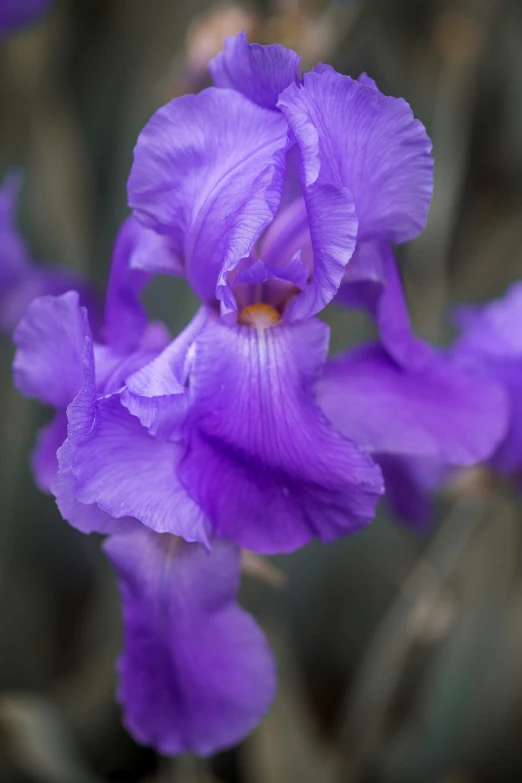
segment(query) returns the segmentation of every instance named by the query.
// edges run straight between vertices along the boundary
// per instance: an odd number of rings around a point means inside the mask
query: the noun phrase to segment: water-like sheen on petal
[[[371,520],[382,485],[381,473],[369,456],[354,443],[340,435],[328,422],[316,404],[312,388],[326,357],[329,334],[327,325],[315,319],[263,327],[268,323],[264,315],[258,326],[229,326],[216,318],[211,319],[196,341],[190,384],[192,399],[186,427],[187,454],[180,466],[180,476],[189,490],[208,514],[218,534],[252,550],[268,553],[291,551],[315,537],[328,541],[359,529]]]
[[[188,95],[173,100],[154,114],[138,138],[128,185],[129,202],[137,217],[147,226],[170,237],[173,250],[184,263],[189,283],[204,303],[214,301],[219,277],[224,278],[242,258],[247,257],[263,230],[273,219],[280,201],[285,169],[284,160],[287,141],[287,124],[280,114],[257,106],[234,90],[209,88],[196,95]]]
[[[124,722],[135,739],[166,755],[188,752],[207,755],[237,743],[257,724],[269,707],[275,693],[275,665],[264,635],[250,616],[238,606],[236,597],[239,579],[239,552],[232,544],[215,540],[210,554],[199,544],[187,544],[169,535],[157,535],[143,528],[131,534],[111,537],[105,544],[105,549],[116,570],[123,602],[124,648],[118,664],[119,680],[118,696],[123,708]]]
[[[240,92],[256,104],[269,109],[275,109],[279,94],[290,84],[298,80],[300,58],[297,53],[278,44],[264,46],[257,44],[249,44],[246,34],[243,30],[235,36],[225,38],[225,48],[210,62],[209,67],[213,80],[217,87],[228,87]]]

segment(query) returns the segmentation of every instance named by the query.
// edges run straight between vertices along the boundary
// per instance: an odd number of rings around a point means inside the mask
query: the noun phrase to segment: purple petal
[[[414,335],[397,263],[389,243],[376,241],[358,243],[355,253],[347,267],[343,279],[343,283],[339,289],[335,302],[350,307],[363,308],[377,323],[382,343],[390,355],[399,363],[410,369],[419,369],[432,359],[432,348]]]
[[[238,742],[255,727],[269,707],[275,693],[275,664],[264,635],[250,616],[238,606],[236,600],[239,578],[239,554],[233,545],[215,540],[211,554],[198,544],[186,544],[171,536],[154,534],[142,528],[131,535],[111,537],[105,544],[105,550],[116,569],[123,602],[124,628],[124,649],[118,665],[120,679],[118,695],[124,711],[125,724],[135,739],[165,755],[187,752],[208,755]]]
[[[258,105],[270,109],[275,109],[279,94],[289,85],[298,81],[300,58],[297,53],[278,44],[263,46],[256,44],[249,44],[246,34],[243,30],[235,36],[230,36],[225,39],[225,48],[210,62],[209,67],[213,80],[217,87],[234,89]]]
[[[421,123],[415,120],[406,101],[385,96],[377,90],[330,71],[305,73],[302,85],[291,84],[280,97],[278,105],[288,120],[301,151],[304,184],[307,188],[318,181],[349,188],[353,195],[359,226],[359,240],[379,238],[401,243],[416,236],[424,226],[431,196],[433,163],[430,153],[431,144]]]
[[[494,469],[503,475],[516,477],[519,483],[522,470],[522,361],[515,362],[499,361],[491,364],[484,368],[484,377],[492,381],[496,381],[502,385],[509,399],[509,425],[504,439],[490,461]],[[483,384],[481,374],[477,374],[477,384]]]
[[[512,285],[504,296],[482,305],[461,306],[455,309],[453,314],[455,322],[463,332],[455,342],[455,352],[462,356],[484,357],[512,360],[522,359],[522,331],[520,327],[522,308],[522,282],[517,282]]]
[[[512,285],[504,296],[483,305],[460,307],[454,311],[454,319],[463,330],[450,350],[451,359],[459,366],[474,374],[478,388],[484,381],[493,380],[501,384],[508,395],[510,411],[510,423],[504,440],[491,460],[492,466],[500,473],[506,475],[518,474],[522,468],[522,340],[520,336],[520,317],[522,305],[522,283],[518,282]]]
[[[285,313],[286,319],[295,320],[307,318],[319,312],[333,299],[342,281],[346,266],[352,256],[356,246],[358,225],[351,193],[348,189],[329,183],[315,183],[305,190],[304,197],[306,205],[310,238],[310,247],[312,274],[310,282],[303,291],[291,300]]]
[[[316,319],[284,325],[280,323],[265,329],[248,326],[229,326],[216,318],[211,320],[196,342],[194,363],[190,379],[192,400],[186,427],[187,454],[180,467],[181,479],[210,517],[217,534],[255,551],[270,553],[292,551],[317,536],[325,542],[359,529],[371,520],[382,487],[380,472],[369,457],[355,444],[339,435],[329,424],[315,403],[312,387],[325,359],[328,345],[328,327]]]
[[[31,464],[37,486],[42,492],[49,493],[51,484],[56,477],[58,470],[57,452],[67,437],[67,420],[65,411],[59,411],[50,423],[42,427],[37,434],[37,441],[32,455]]]
[[[178,464],[183,452],[183,444],[158,440],[151,436],[138,420],[122,407],[117,397],[99,400],[93,406],[90,431],[69,437],[59,453],[60,470],[74,477],[74,497],[86,506],[94,503],[114,518],[131,516],[157,532],[171,532],[190,541],[208,542],[208,523],[202,512],[189,497],[179,482],[177,475]],[[75,414],[73,402],[68,412],[70,416]]]
[[[128,186],[129,202],[138,218],[147,226],[169,236],[174,251],[184,262],[189,283],[203,302],[214,302],[219,278],[219,297],[223,296],[227,275],[243,257],[247,257],[263,230],[274,217],[280,200],[284,176],[284,153],[287,142],[287,125],[280,114],[258,107],[235,91],[210,88],[197,95],[189,95],[173,100],[154,115],[139,136]]]
[[[85,504],[78,501],[75,495],[75,480],[72,474],[62,469],[50,483],[50,489],[55,496],[57,505],[62,517],[74,527],[85,534],[98,533],[103,535],[112,534],[118,534],[142,527],[141,523],[130,517],[115,518],[101,509],[97,504]]]
[[[188,404],[187,384],[190,359],[189,352],[196,338],[210,315],[205,308],[201,308],[184,331],[160,353],[157,357],[126,379],[125,388],[120,397],[122,403],[149,431],[153,435],[166,439],[180,439]]]
[[[83,385],[82,354],[86,339],[91,337],[86,310],[80,306],[78,292],[70,291],[58,297],[44,296],[33,301],[29,307],[25,316],[14,333],[14,341],[17,346],[13,367],[15,385],[25,396],[37,398],[43,402],[58,408],[64,408],[72,401]]]
[[[419,371],[408,371],[391,360],[380,345],[371,344],[328,362],[317,389],[320,405],[328,417],[338,429],[370,452],[434,457],[451,465],[468,465],[488,458],[504,435],[507,422],[506,400],[502,389],[494,383],[477,384],[472,376],[457,369],[448,361],[434,354],[430,365]]]

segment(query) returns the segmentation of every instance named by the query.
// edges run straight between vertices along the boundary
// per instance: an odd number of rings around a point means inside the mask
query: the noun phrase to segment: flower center
[[[258,302],[243,308],[240,312],[238,319],[239,323],[255,327],[259,329],[267,328],[275,324],[280,321],[280,315],[276,309],[270,305],[262,302]]]

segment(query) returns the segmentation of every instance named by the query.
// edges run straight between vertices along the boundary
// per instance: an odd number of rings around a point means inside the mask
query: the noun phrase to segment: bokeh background
[[[519,783],[522,779],[522,519],[519,501],[509,490],[492,490],[473,472],[461,477],[437,499],[434,526],[424,533],[408,530],[380,510],[377,520],[361,534],[330,546],[311,546],[292,556],[275,558],[259,577],[244,575],[242,600],[266,628],[280,661],[279,696],[268,718],[242,746],[205,762],[191,757],[163,759],[133,743],[121,727],[114,697],[114,661],[120,645],[119,606],[113,578],[95,536],[84,537],[61,521],[51,498],[39,494],[30,476],[29,457],[35,433],[47,413],[13,391],[10,377],[11,345],[1,340],[0,413],[0,783],[100,783],[104,781],[179,783]],[[53,260],[87,273],[102,290],[107,275],[112,241],[126,210],[125,185],[136,135],[151,113],[169,98],[207,86],[206,62],[221,48],[224,36],[245,29],[254,42],[280,42],[299,51],[306,69],[320,59],[355,77],[365,69],[386,93],[405,97],[426,125],[434,142],[435,193],[426,231],[400,254],[414,324],[420,333],[440,343],[452,337],[444,317],[452,302],[487,300],[522,275],[522,3],[518,0],[273,0],[267,2],[187,0],[57,0],[45,20],[0,44],[0,173],[17,164],[27,172],[19,220],[37,259]],[[176,330],[184,325],[197,306],[183,281],[162,281],[147,292],[148,307]],[[367,323],[358,316],[332,311],[327,317],[332,326],[334,351],[369,334]]]

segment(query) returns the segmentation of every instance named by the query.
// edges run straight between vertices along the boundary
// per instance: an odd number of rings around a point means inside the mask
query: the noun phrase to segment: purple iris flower
[[[361,448],[332,427],[317,404],[314,387],[326,360],[329,336],[327,327],[313,316],[334,298],[356,247],[368,241],[404,241],[417,235],[424,224],[431,194],[432,168],[429,139],[407,104],[323,66],[299,79],[299,57],[281,46],[250,46],[243,33],[230,40],[211,66],[217,87],[172,101],[155,114],[139,137],[129,183],[129,201],[139,221],[169,239],[178,274],[180,267],[209,312],[191,351],[189,407],[182,431],[187,448],[178,470],[182,481],[210,519],[215,533],[251,549],[267,553],[293,550],[316,536],[326,541],[358,529],[370,521],[383,486],[379,469]],[[150,257],[142,266],[149,272],[170,270]],[[154,396],[166,398],[168,391],[157,386]]]
[[[142,252],[167,253],[161,237],[154,237],[130,217],[121,229],[115,247],[106,302],[103,342],[93,341],[86,309],[80,306],[77,292],[72,291],[57,297],[45,296],[33,301],[14,335],[18,347],[14,367],[16,385],[28,396],[34,396],[57,410],[52,423],[41,430],[32,463],[40,488],[53,491],[63,516],[83,532],[110,533],[105,548],[117,574],[124,610],[124,648],[119,663],[119,697],[127,727],[136,739],[168,755],[188,751],[205,755],[238,742],[259,721],[271,703],[275,690],[275,664],[266,640],[252,618],[238,606],[236,598],[240,571],[239,550],[234,544],[213,539],[211,553],[199,543],[191,544],[170,534],[161,535],[138,523],[132,512],[142,516],[157,493],[155,529],[172,528],[174,518],[187,539],[206,525],[203,513],[188,496],[174,473],[181,446],[172,441],[159,444],[121,402],[132,405],[133,394],[125,385],[126,376],[139,378],[138,369],[149,364],[169,340],[161,324],[148,324],[137,295],[149,277],[132,265]],[[93,416],[113,465],[113,480],[122,486],[120,507],[95,503],[79,487],[78,458],[82,453],[82,440],[93,426]],[[175,344],[181,357],[187,345],[186,334],[169,346],[171,356]],[[126,448],[141,451],[141,463],[135,453],[126,461]],[[152,486],[139,500],[134,488]],[[88,479],[96,481],[99,471],[94,463]],[[164,448],[172,459],[167,469],[162,453]],[[130,502],[121,500],[127,491]],[[83,465],[79,477],[86,479]],[[168,514],[164,526],[161,515]]]
[[[487,457],[503,435],[506,416],[502,391],[495,383],[480,383],[413,335],[391,244],[408,240],[423,228],[431,192],[432,164],[429,139],[405,102],[382,95],[367,77],[355,82],[322,65],[299,80],[297,55],[281,47],[250,46],[241,34],[229,41],[212,66],[216,87],[172,101],[156,113],[139,136],[129,183],[129,200],[134,211],[116,243],[101,341],[93,338],[86,313],[74,293],[33,302],[16,333],[15,375],[19,389],[56,407],[67,424],[53,444],[63,439],[48,483],[65,518],[84,531],[111,533],[106,549],[117,570],[124,602],[125,647],[120,666],[120,696],[129,728],[138,739],[169,753],[188,749],[205,754],[238,740],[264,713],[273,694],[273,662],[260,631],[237,606],[238,546],[264,553],[290,552],[315,537],[327,542],[369,523],[384,486],[380,467],[389,471],[389,459],[435,459],[465,465]],[[136,297],[149,274],[184,274],[203,303],[192,322],[171,342],[149,325]],[[315,315],[332,301],[366,308],[379,325],[381,340],[327,361],[329,330]]]
[[[47,10],[49,6],[49,0],[0,0],[0,36],[11,33],[41,17]]]
[[[88,304],[92,309],[92,316],[95,316],[94,306],[95,300],[93,293],[78,274],[54,266],[43,264],[35,265],[31,258],[29,251],[16,226],[16,215],[18,200],[23,178],[19,172],[11,171],[5,178],[0,189],[0,333],[11,333],[20,320],[30,302],[37,297],[45,294],[56,295],[75,288],[80,291],[83,303]]]
[[[384,96],[366,76],[356,82],[323,65],[299,79],[299,57],[283,47],[249,45],[244,34],[231,38],[210,67],[217,87],[172,101],[156,113],[139,136],[129,183],[129,201],[141,223],[167,238],[170,248],[170,272],[183,272],[205,306],[178,389],[173,395],[170,348],[133,385],[143,401],[131,409],[149,429],[161,415],[164,425],[177,401],[187,406],[182,428],[185,451],[177,469],[182,483],[206,514],[214,533],[255,551],[270,553],[294,550],[316,536],[325,542],[358,529],[371,520],[382,485],[380,472],[368,455],[435,454],[462,465],[489,454],[503,425],[501,413],[484,427],[477,427],[500,392],[488,385],[478,395],[469,378],[439,361],[431,348],[413,337],[390,243],[410,240],[423,228],[432,187],[431,145],[424,129],[404,101]],[[369,310],[380,326],[382,343],[326,365],[329,335],[326,325],[313,316],[336,297]],[[142,256],[143,270],[169,272],[169,266]],[[90,461],[101,452],[92,431]],[[113,469],[107,464],[104,474],[108,480]],[[110,503],[120,503],[117,491]]]

